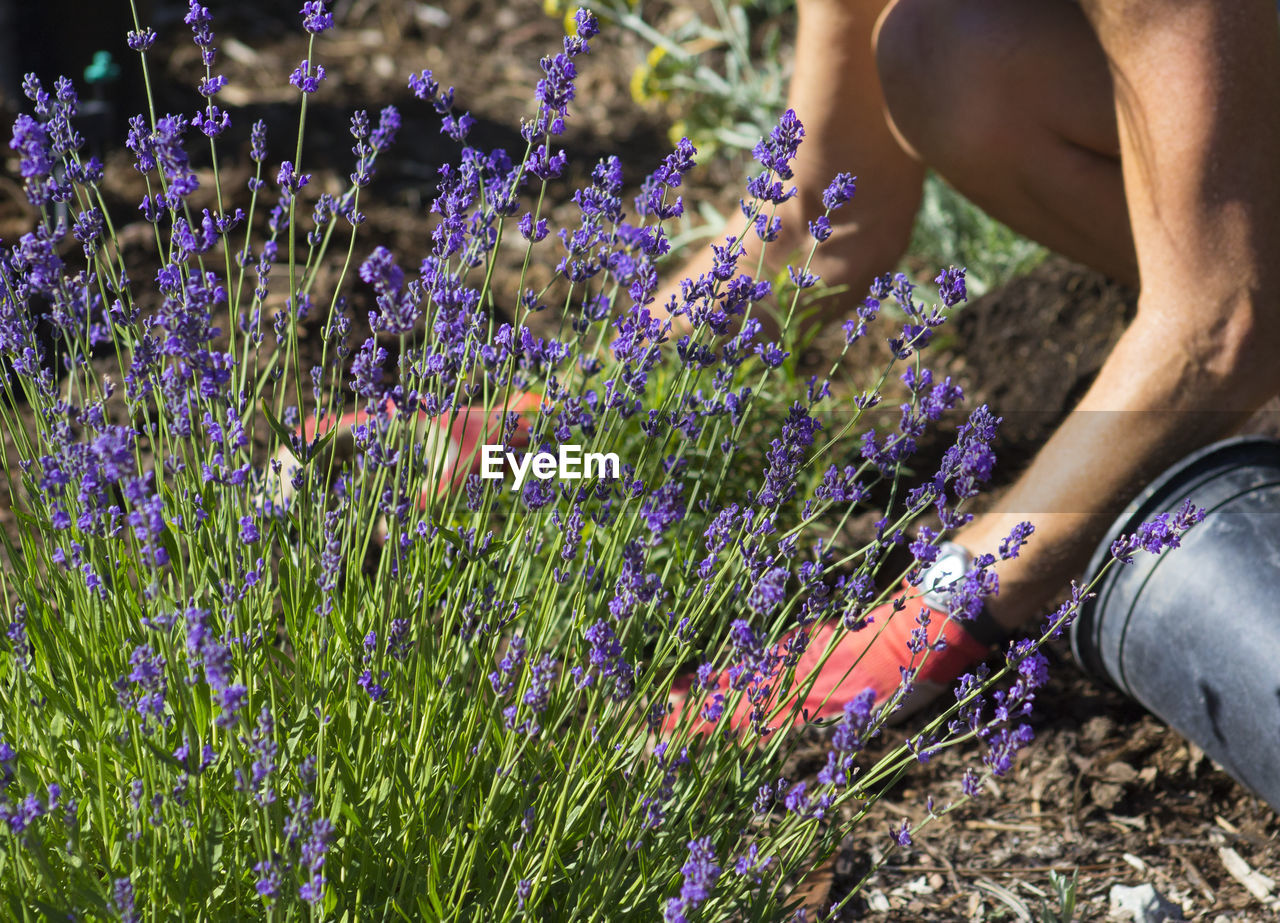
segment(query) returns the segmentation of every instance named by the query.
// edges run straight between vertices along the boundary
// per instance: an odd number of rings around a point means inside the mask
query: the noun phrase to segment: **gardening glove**
[[[497,410],[486,411],[479,407],[465,406],[452,413],[431,417],[419,411],[413,441],[423,441],[433,474],[434,488],[439,496],[462,486],[467,476],[480,470],[482,459],[480,448],[483,444],[502,441],[504,414]],[[325,467],[331,459],[336,467],[354,457],[356,449],[353,428],[372,419],[372,415],[361,409],[334,420],[329,417],[318,422],[310,416],[297,431],[305,441],[310,442],[336,429],[334,436],[325,447]],[[535,393],[514,391],[505,409],[519,413],[520,419],[508,444],[511,448],[522,448],[528,445],[532,417],[538,412],[542,399]],[[288,446],[282,446],[275,457],[281,464],[280,480],[277,501],[287,504],[293,495],[292,474],[301,463]],[[426,506],[433,485],[423,484],[419,506]],[[388,413],[397,413],[396,405],[389,400],[385,406]]]
[[[718,706],[729,700],[733,669],[721,670],[709,690],[695,689],[695,677],[687,676],[675,681],[662,734],[669,737],[683,721],[691,721],[695,733],[708,734],[726,722],[737,732],[750,726],[753,713],[769,727],[785,721],[810,676],[814,678],[792,720],[794,725],[843,715],[845,705],[869,689],[877,707],[889,702],[912,666],[919,666],[891,720],[901,720],[928,704],[966,671],[989,656],[991,645],[979,641],[957,621],[947,621],[947,613],[914,598],[896,612],[892,601],[876,607],[865,616],[865,625],[856,631],[839,631],[839,623],[831,622],[792,631],[781,640],[776,649],[784,653],[802,631],[809,631],[808,643],[797,662],[795,680],[783,711],[772,723],[766,719],[780,703],[775,690],[763,695],[748,690],[739,696],[731,716],[726,710],[716,721]],[[908,596],[920,592],[904,582],[903,589]],[[697,716],[683,717],[688,708],[698,708]],[[764,681],[775,686],[780,667],[773,679]]]

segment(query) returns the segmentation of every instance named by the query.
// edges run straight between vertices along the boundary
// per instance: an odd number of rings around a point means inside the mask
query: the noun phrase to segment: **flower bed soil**
[[[846,910],[844,919],[912,921],[1029,919],[1050,890],[1049,871],[1079,869],[1080,919],[1105,919],[1110,886],[1151,883],[1195,920],[1275,920],[1277,909],[1245,887],[1239,861],[1274,879],[1280,866],[1280,822],[1267,806],[1234,783],[1199,751],[1119,694],[1084,676],[1061,644],[1053,648],[1054,675],[1033,719],[1038,738],[996,790],[930,825],[912,848],[897,851]],[[426,204],[437,165],[456,154],[404,86],[408,72],[432,66],[479,121],[472,139],[481,145],[523,146],[515,130],[539,73],[536,60],[559,42],[559,25],[533,1],[422,4],[356,0],[337,4],[345,26],[324,42],[323,57],[333,74],[308,113],[307,168],[320,188],[334,190],[349,170],[347,123],[351,109],[396,103],[406,117],[400,139],[373,184],[364,248],[385,242],[411,264],[423,248]],[[971,406],[985,400],[1007,420],[997,447],[1006,484],[1086,388],[1133,311],[1134,295],[1081,268],[1053,258],[1028,275],[965,307],[927,361],[964,384]],[[256,38],[224,43],[237,138],[260,116],[272,127],[273,162],[293,147],[294,95],[283,79],[305,52],[293,3],[268,2],[229,12],[224,34]],[[567,147],[578,178],[603,154],[619,152],[634,183],[667,152],[665,126],[659,116],[637,110],[626,91],[634,51],[606,32],[584,66]],[[946,752],[912,771],[807,884],[808,904],[816,910],[847,894],[889,842],[889,825],[921,817],[928,794],[940,805],[959,793],[959,778],[970,752]],[[160,79],[159,110],[193,110],[195,48],[183,46]],[[685,201],[708,199],[731,208],[736,167],[723,160],[697,169]],[[0,238],[13,239],[29,217],[16,185],[0,180]],[[132,215],[142,187],[133,188],[127,155],[114,155],[118,215]],[[804,742],[787,773],[794,780],[817,772],[824,752],[817,738]],[[839,347],[837,329],[820,336],[803,361],[820,372]],[[145,252],[151,230],[141,221],[122,230],[125,246]],[[1256,416],[1249,429],[1280,434],[1273,410]],[[13,535],[7,490],[0,490],[0,524]],[[870,344],[847,361],[880,361]],[[245,164],[230,164],[233,186],[247,177]],[[944,447],[926,444],[920,470]],[[564,215],[576,214],[564,194],[554,198]]]

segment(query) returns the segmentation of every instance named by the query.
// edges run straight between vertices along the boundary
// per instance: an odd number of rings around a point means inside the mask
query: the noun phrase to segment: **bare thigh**
[[[1079,8],[1072,0],[896,0],[882,13],[875,35],[876,58],[892,129],[907,153],[927,164],[993,215],[1030,237],[1120,279],[1136,284],[1137,270],[1120,169],[1113,85],[1103,50]]]

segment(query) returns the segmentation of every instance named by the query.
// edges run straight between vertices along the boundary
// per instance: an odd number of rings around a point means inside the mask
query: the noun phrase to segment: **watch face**
[[[943,552],[935,562],[924,573],[921,585],[927,597],[943,590],[965,573],[969,563],[967,553],[962,550],[948,550]]]

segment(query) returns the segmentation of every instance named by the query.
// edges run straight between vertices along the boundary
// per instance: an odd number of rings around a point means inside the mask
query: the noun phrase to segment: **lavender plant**
[[[369,186],[402,121],[395,108],[351,116],[353,164],[345,193],[315,193],[305,170],[307,105],[325,87],[324,35],[335,23],[324,0],[302,5],[308,54],[287,79],[298,91],[298,130],[273,158],[261,123],[251,133],[247,204],[221,180],[227,127],[211,13],[193,0],[186,18],[205,68],[194,115],[143,113],[131,120],[126,144],[147,191],[139,206],[155,252],[129,264],[103,191],[103,164],[82,156],[72,82],[25,81],[31,112],[17,117],[10,143],[38,224],[0,250],[0,344],[7,495],[18,527],[4,534],[3,599],[7,641],[0,659],[0,887],[9,918],[306,918],[779,919],[797,908],[790,888],[912,763],[973,740],[983,754],[955,792],[929,809],[939,815],[1006,770],[1031,733],[1023,719],[1046,672],[1039,640],[1011,645],[1002,669],[964,677],[950,705],[875,765],[858,763],[931,653],[927,643],[888,702],[858,696],[827,732],[828,763],[815,780],[780,778],[807,677],[795,675],[805,636],[782,633],[836,618],[849,630],[905,576],[902,599],[991,470],[995,415],[974,409],[933,477],[901,490],[901,468],[921,435],[961,401],[959,389],[930,375],[917,354],[964,295],[964,272],[943,270],[934,307],[904,278],[884,277],[845,327],[848,344],[869,333],[882,301],[893,300],[909,320],[889,337],[893,359],[861,392],[827,378],[798,382],[784,347],[763,338],[752,310],[771,301],[786,315],[815,278],[800,265],[780,292],[739,265],[742,235],[772,236],[803,128],[790,112],[758,146],[739,236],[668,305],[655,304],[659,271],[695,149],[685,140],[647,176],[628,214],[621,161],[604,159],[574,196],[580,220],[552,235],[546,219],[548,186],[569,168],[557,145],[597,20],[581,11],[561,50],[546,57],[521,156],[470,147],[440,172],[429,218],[430,244],[411,269],[360,238]],[[514,457],[574,444],[622,459],[618,478],[484,480],[442,449],[440,433],[478,413]],[[749,700],[749,723],[670,711],[673,681],[733,673],[724,715]],[[428,71],[408,82],[447,135],[465,144],[472,120]],[[1197,512],[1156,521],[1117,547],[1118,556],[1175,545]],[[954,586],[951,618],[964,618],[996,584],[989,554]],[[897,363],[908,396],[891,427],[866,427]],[[881,486],[890,489],[873,541],[856,542],[846,525]],[[524,267],[511,291],[498,291],[496,264],[513,245]],[[128,41],[147,70],[157,33],[138,22]],[[855,193],[850,177],[835,177],[824,201],[829,215]],[[351,460],[335,450],[343,415],[355,410]],[[909,544],[914,562],[886,581],[888,551]],[[1084,595],[1079,588],[1045,626],[1060,633]],[[508,408],[528,392],[541,398],[524,417]],[[358,337],[354,303],[366,303],[369,335]],[[554,265],[549,284],[534,286],[530,266]],[[825,213],[811,223],[815,247],[828,233]],[[1015,555],[1028,525],[999,551]],[[909,528],[928,513],[939,527]]]

